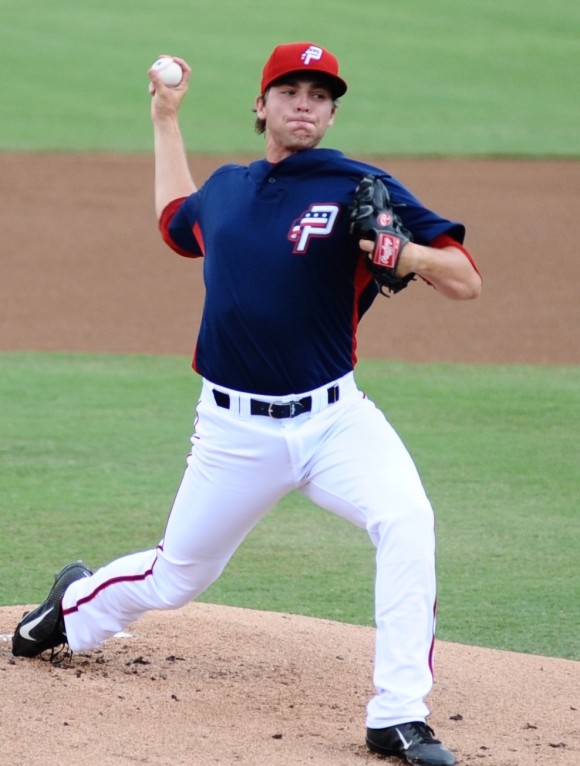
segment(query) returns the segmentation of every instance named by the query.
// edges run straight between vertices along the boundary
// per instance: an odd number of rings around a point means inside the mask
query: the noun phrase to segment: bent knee
[[[155,586],[159,599],[164,604],[163,609],[175,609],[185,606],[206,590],[210,585],[218,579],[225,566],[221,561],[198,562],[194,564],[180,565],[172,564],[165,559],[157,569],[155,573]]]
[[[393,508],[386,507],[379,512],[368,527],[368,533],[376,546],[385,541],[400,548],[407,548],[410,552],[425,544],[429,550],[434,540],[434,514],[430,502],[425,497],[425,500],[408,504],[400,504]]]

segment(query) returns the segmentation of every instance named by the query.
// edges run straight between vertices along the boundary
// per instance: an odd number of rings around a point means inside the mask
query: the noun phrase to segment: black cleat
[[[369,749],[376,753],[387,756],[398,756],[414,766],[454,766],[456,762],[454,755],[438,740],[434,736],[434,731],[423,722],[411,722],[380,729],[367,729],[366,743]]]
[[[34,657],[49,649],[65,645],[67,640],[61,604],[65,591],[71,583],[83,577],[90,577],[93,573],[83,562],[79,561],[66,565],[55,577],[55,581],[45,601],[32,611],[24,614],[13,635],[12,652],[14,656]]]

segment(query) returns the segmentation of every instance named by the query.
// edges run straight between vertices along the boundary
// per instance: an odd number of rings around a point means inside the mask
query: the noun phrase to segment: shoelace
[[[52,665],[61,665],[67,661],[71,660],[73,656],[73,652],[65,641],[63,643],[51,648],[48,660]]]
[[[409,724],[414,730],[423,743],[428,744],[440,744],[440,740],[436,739],[434,730],[426,724],[421,722],[414,722],[416,723]]]

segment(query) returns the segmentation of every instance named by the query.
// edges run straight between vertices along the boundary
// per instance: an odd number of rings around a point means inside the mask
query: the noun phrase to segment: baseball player
[[[149,610],[178,608],[192,601],[217,579],[246,535],[283,496],[295,489],[320,506],[367,530],[376,550],[375,616],[376,620],[375,694],[366,707],[367,745],[372,751],[426,766],[451,766],[456,760],[428,727],[425,699],[431,688],[436,596],[433,512],[411,456],[381,411],[358,389],[354,376],[357,325],[380,292],[417,288],[421,279],[450,299],[473,299],[480,293],[481,279],[470,253],[463,247],[464,227],[426,208],[405,186],[385,171],[318,146],[337,114],[337,100],[348,90],[334,55],[315,43],[280,44],[266,61],[255,106],[256,130],[265,137],[265,158],[246,165],[221,166],[198,190],[191,176],[177,117],[192,71],[180,58],[185,77],[177,87],[165,87],[157,72],[149,71],[155,154],[155,202],[162,239],[181,256],[202,260],[206,297],[192,364],[202,380],[190,455],[160,543],[155,549],[120,558],[93,572],[81,562],[69,564],[58,574],[46,600],[18,623],[13,640],[13,654],[31,657],[67,643],[73,652],[97,647]]]

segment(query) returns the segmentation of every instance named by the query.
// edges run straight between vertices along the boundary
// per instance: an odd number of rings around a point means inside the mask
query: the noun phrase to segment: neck
[[[318,142],[314,145],[310,144],[302,144],[299,142],[289,146],[280,144],[273,141],[267,136],[266,138],[265,159],[270,162],[275,164],[291,156],[307,150],[317,148]]]

